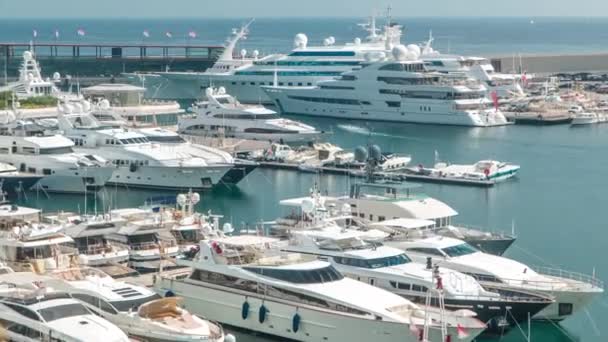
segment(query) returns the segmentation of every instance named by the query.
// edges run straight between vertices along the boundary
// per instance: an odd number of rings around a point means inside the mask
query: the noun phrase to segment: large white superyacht
[[[185,278],[159,275],[155,282],[155,289],[162,294],[171,294],[184,297],[189,309],[194,313],[227,324],[284,338],[304,341],[417,341],[419,337],[431,341],[444,341],[458,336],[466,341],[472,341],[486,326],[477,319],[437,309],[425,309],[397,295],[351,279],[345,278],[330,264],[301,254],[281,252],[271,246],[277,241],[273,238],[249,236],[236,236],[209,241],[201,241],[199,253],[190,260],[180,260],[181,264],[193,267],[191,274]]]
[[[487,96],[487,88],[477,81],[466,78],[459,79],[426,70],[425,62],[421,60],[414,50],[399,44],[392,51],[394,58],[371,61],[362,68],[354,71],[344,73],[339,79],[318,82],[316,86],[304,87],[267,86],[263,88],[283,114],[301,114],[315,116],[367,120],[484,127],[503,125],[507,124],[507,120],[498,108],[493,108],[492,102]]]
[[[114,166],[114,173],[108,183],[129,187],[175,190],[200,190],[209,189],[216,185],[234,165],[228,164],[208,164],[205,160],[177,150],[170,145],[150,142],[148,138],[139,132],[125,128],[118,128],[110,126],[105,126],[98,121],[85,109],[77,103],[73,106],[69,103],[60,105],[63,109],[58,118],[58,128],[75,143],[75,150],[84,153],[95,153],[110,161]]]
[[[192,107],[193,115],[181,116],[178,120],[178,131],[184,134],[217,137],[230,137],[257,140],[267,140],[284,143],[303,142],[313,141],[322,134],[313,127],[300,122],[280,117],[275,111],[259,106],[244,106],[221,87],[217,89],[207,88],[205,92],[206,100],[197,102]]]

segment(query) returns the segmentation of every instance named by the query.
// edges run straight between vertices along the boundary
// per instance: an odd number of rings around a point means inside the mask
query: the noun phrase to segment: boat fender
[[[224,340],[226,342],[236,342],[236,339],[234,335],[230,334],[226,334]]]
[[[292,329],[294,333],[297,333],[299,331],[301,320],[301,316],[296,312],[293,317],[292,320]]]
[[[487,176],[485,177],[489,179],[490,171],[488,168],[485,168],[483,172],[484,172],[484,175]]]
[[[250,305],[247,300],[242,304],[242,308],[241,315],[243,320],[246,320],[248,317]]]
[[[452,338],[451,335],[447,335],[445,341],[446,342],[452,342]]]
[[[223,251],[222,250],[221,246],[217,242],[213,241],[211,245],[213,249],[216,254],[221,255]]]
[[[169,290],[165,293],[165,298],[171,297],[175,297],[175,293],[174,295],[173,291]]]
[[[262,303],[262,305],[259,309],[259,321],[260,323],[264,323],[267,317],[268,310]]]

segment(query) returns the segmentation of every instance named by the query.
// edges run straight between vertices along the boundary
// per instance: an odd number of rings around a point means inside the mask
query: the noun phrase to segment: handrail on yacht
[[[595,277],[595,275],[590,275],[578,272],[570,271],[562,269],[539,266],[534,265],[530,267],[538,273],[544,275],[558,277],[577,281],[592,285],[601,289],[603,289],[604,285],[603,281]]]

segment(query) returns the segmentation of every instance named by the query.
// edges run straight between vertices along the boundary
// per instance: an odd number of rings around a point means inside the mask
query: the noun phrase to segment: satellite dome
[[[226,222],[222,227],[222,229],[225,234],[229,234],[235,231],[233,227],[230,223]]]
[[[358,37],[357,36],[354,40],[354,44],[356,45],[360,45],[361,43],[361,39]]]
[[[366,161],[368,157],[368,153],[365,147],[361,146],[358,146],[355,150],[354,152],[355,156],[355,160],[359,162],[364,162]]]
[[[193,193],[192,194],[190,198],[191,202],[191,204],[193,204],[194,205],[200,202],[200,194],[195,192]]]
[[[99,107],[104,110],[108,110],[110,107],[110,102],[106,99],[102,99],[99,103]]]
[[[419,46],[415,44],[409,44],[407,47],[410,52],[415,54],[416,55],[416,59],[420,56],[421,52],[421,50]]]
[[[212,96],[214,91],[213,92],[213,88],[209,87],[208,86],[205,90],[205,95],[208,97]]]
[[[331,45],[331,42],[329,38],[327,38],[323,40],[323,44],[324,46],[328,46]]]
[[[307,213],[311,213],[314,209],[314,204],[312,200],[307,198],[301,201],[301,208],[303,212]]]
[[[258,50],[254,50],[252,54],[254,58],[255,58],[257,59],[259,55],[259,51]]]
[[[176,203],[181,206],[183,206],[187,201],[186,195],[184,194],[178,194],[176,198]]]
[[[217,93],[220,95],[226,94],[226,90],[225,87],[222,86],[218,88]]]
[[[54,81],[60,81],[61,77],[60,73],[58,72],[54,72],[52,77]]]
[[[308,39],[306,35],[302,33],[299,33],[295,36],[294,41],[294,48],[305,48],[307,47]]]
[[[392,53],[395,60],[399,61],[403,61],[407,59],[409,54],[408,48],[401,44],[397,45],[392,48]]]
[[[33,56],[31,52],[29,51],[25,51],[23,54],[23,58],[26,60],[31,60]]]
[[[240,49],[240,54],[241,58],[245,58],[245,57],[247,53],[246,49],[242,49],[241,51]]]
[[[369,153],[371,158],[376,160],[380,160],[381,158],[381,150],[379,146],[377,145],[373,145],[369,147]]]
[[[34,79],[34,77],[33,72],[32,74],[31,72],[27,74],[27,78],[29,81],[33,81]]]
[[[330,45],[336,44],[335,43],[336,41],[334,36],[331,36],[327,38],[329,41]]]

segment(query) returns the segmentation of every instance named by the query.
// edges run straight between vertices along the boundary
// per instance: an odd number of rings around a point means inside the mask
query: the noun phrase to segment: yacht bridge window
[[[416,72],[420,72],[425,70],[424,68],[424,64],[422,63],[391,63],[393,64],[388,64],[383,66],[379,68],[379,70],[386,71],[399,71]]]
[[[332,266],[328,266],[323,268],[310,270],[296,269],[282,269],[272,268],[250,267],[244,267],[245,270],[268,277],[292,283],[305,284],[323,283],[335,281],[343,279],[343,276]]]
[[[371,259],[363,259],[343,257],[335,257],[333,258],[336,263],[355,267],[364,268],[374,269],[387,267],[399,265],[404,264],[411,262],[411,259],[404,254],[400,254],[395,256],[379,258]]]
[[[467,243],[462,244],[445,248],[441,250],[446,254],[451,257],[456,257],[471,254],[478,252],[479,251],[472,246]]]

